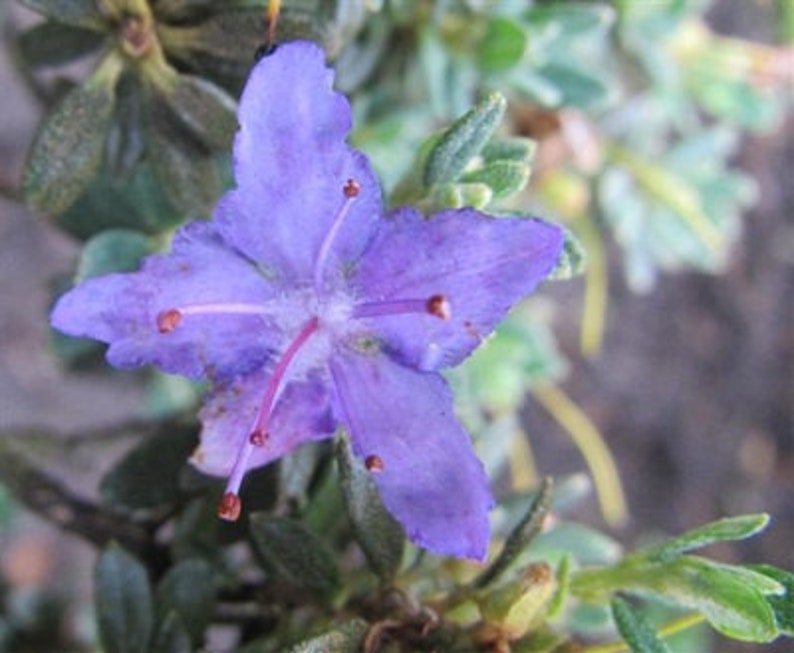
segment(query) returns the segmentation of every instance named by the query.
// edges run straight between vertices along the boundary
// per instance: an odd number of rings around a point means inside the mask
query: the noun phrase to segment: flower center
[[[260,303],[232,302],[197,303],[167,308],[159,312],[156,318],[156,328],[165,338],[175,330],[187,326],[190,316],[209,315],[227,316],[254,315],[273,317],[277,326],[288,332],[300,325],[296,335],[290,340],[276,364],[266,386],[249,434],[240,447],[228,479],[223,497],[218,507],[218,517],[231,521],[238,519],[242,509],[239,491],[252,456],[258,447],[267,447],[271,437],[269,424],[284,385],[288,383],[287,374],[299,354],[318,332],[324,332],[329,343],[344,337],[350,323],[360,319],[405,314],[423,314],[446,320],[451,318],[451,307],[447,298],[439,293],[426,298],[410,298],[353,304],[345,293],[331,293],[324,285],[325,268],[334,243],[353,202],[360,192],[360,185],[351,178],[343,187],[344,200],[319,249],[313,272],[313,291],[307,296],[307,289],[301,289],[293,296]],[[321,344],[307,362],[309,368],[322,366],[329,351]],[[366,466],[372,472],[384,470],[384,462],[375,454],[367,457]],[[282,325],[279,316],[290,316]],[[299,322],[295,320],[295,314],[302,315]]]

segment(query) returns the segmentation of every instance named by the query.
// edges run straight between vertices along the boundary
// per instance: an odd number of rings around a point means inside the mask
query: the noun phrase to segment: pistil
[[[224,495],[218,508],[218,516],[228,521],[234,521],[240,516],[241,504],[239,497],[239,490],[248,467],[251,456],[257,448],[266,445],[269,435],[269,422],[280,389],[286,373],[295,356],[317,330],[319,325],[319,319],[315,316],[308,321],[289,345],[273,371],[267,386],[250,434],[240,448],[229,478]]]

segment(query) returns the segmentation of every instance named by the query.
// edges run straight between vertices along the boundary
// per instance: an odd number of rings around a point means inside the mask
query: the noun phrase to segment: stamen
[[[348,179],[343,188],[343,194],[345,199],[340,209],[322,243],[315,263],[314,272],[314,281],[315,291],[319,294],[322,290],[322,279],[325,266],[332,245],[355,199],[360,194],[361,188],[360,184],[354,179]]]
[[[381,302],[370,302],[357,305],[353,309],[352,318],[366,318],[393,315],[422,313],[429,314],[446,321],[450,319],[452,314],[451,305],[448,299],[443,294],[436,294],[425,300],[415,299],[394,300]]]
[[[287,370],[300,349],[317,330],[320,320],[315,316],[306,323],[295,338],[289,345],[273,371],[272,375],[269,380],[252,429],[249,435],[242,444],[227,482],[225,494],[218,511],[219,517],[232,521],[239,517],[241,506],[238,494],[250,460],[251,456],[257,448],[267,444],[269,420],[273,410],[278,392]]]
[[[451,307],[447,298],[444,295],[438,294],[431,297],[427,300],[427,311],[431,314],[445,321],[451,319]]]
[[[218,506],[217,514],[222,519],[232,522],[237,520],[241,513],[241,502],[239,496],[233,493],[225,493]]]
[[[380,456],[373,454],[365,457],[365,466],[367,470],[373,473],[378,473],[384,470],[385,468],[384,462]]]
[[[163,334],[169,333],[178,327],[182,320],[182,313],[177,309],[169,309],[160,312],[157,316],[156,321],[158,331]]]
[[[166,309],[157,314],[156,323],[158,331],[163,334],[170,333],[182,324],[184,316],[191,315],[220,314],[228,314],[267,315],[271,313],[271,309],[263,304],[231,303],[216,303],[211,304],[196,304]]]
[[[263,446],[269,438],[269,434],[263,431],[259,430],[254,430],[249,436],[249,440],[252,445],[259,447]]]
[[[358,196],[360,192],[361,188],[359,183],[353,179],[348,179],[346,183],[343,188],[343,192],[346,198],[354,198]]]

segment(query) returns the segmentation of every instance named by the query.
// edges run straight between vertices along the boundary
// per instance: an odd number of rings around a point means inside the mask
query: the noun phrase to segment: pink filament
[[[316,331],[320,322],[316,315],[307,322],[287,348],[275,368],[266,388],[256,419],[250,433],[264,435],[255,438],[247,437],[240,449],[228,480],[224,496],[237,496],[251,456],[258,446],[264,445],[267,439],[268,425],[278,391],[288,368],[301,348]],[[220,515],[228,520],[228,516]]]

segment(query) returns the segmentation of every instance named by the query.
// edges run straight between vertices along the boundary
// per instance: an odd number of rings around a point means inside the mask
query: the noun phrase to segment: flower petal
[[[366,158],[345,143],[351,127],[351,109],[345,97],[332,91],[333,72],[325,66],[325,55],[319,47],[309,41],[281,44],[272,55],[263,57],[252,71],[240,102],[239,117],[240,129],[235,140],[234,155],[237,189],[223,196],[215,215],[224,236],[247,255],[296,280],[310,278],[323,241],[345,201],[343,187],[348,179],[355,179],[360,186],[359,196],[354,199],[329,256],[329,264],[334,267],[357,258],[368,241],[381,212],[380,188]]]
[[[550,273],[559,257],[563,244],[562,231],[556,226],[534,219],[493,218],[473,209],[450,210],[439,213],[428,220],[412,209],[400,209],[384,221],[370,247],[360,261],[356,281],[362,295],[372,302],[402,299],[426,299],[440,294],[445,297],[451,309],[450,319],[444,320],[429,314],[405,314],[368,319],[373,332],[383,339],[387,348],[398,361],[425,370],[433,370],[458,364],[478,346],[515,303],[533,291],[537,284]]]
[[[123,369],[151,363],[165,371],[196,378],[202,375],[224,377],[245,373],[265,363],[270,355],[276,334],[268,315],[213,314],[185,316],[179,326],[169,333],[159,333],[156,320],[161,311],[190,305],[212,303],[250,303],[264,306],[274,294],[274,287],[251,262],[231,248],[219,237],[211,223],[195,222],[185,226],[175,235],[171,253],[147,258],[139,272],[104,276],[85,281],[60,298],[52,314],[52,325],[70,335],[90,337],[111,344],[106,357],[114,365]]]
[[[242,447],[249,436],[266,387],[269,374],[261,370],[256,373],[230,381],[214,390],[207,399],[199,416],[202,422],[201,443],[191,459],[192,463],[204,473],[219,476],[228,476]],[[271,417],[269,435],[264,445],[256,448],[249,461],[248,469],[261,467],[288,453],[302,443],[330,437],[336,428],[331,412],[327,385],[316,372],[303,381],[292,382],[285,387]]]
[[[417,372],[403,366],[380,354],[364,355],[344,349],[331,358],[334,399],[339,418],[351,432],[354,451],[364,459],[375,455],[382,462],[383,469],[372,472],[386,507],[404,527],[409,538],[421,546],[439,553],[483,560],[487,552],[489,529],[487,513],[492,502],[483,466],[474,454],[468,435],[454,416],[451,394],[444,380],[438,374]]]

